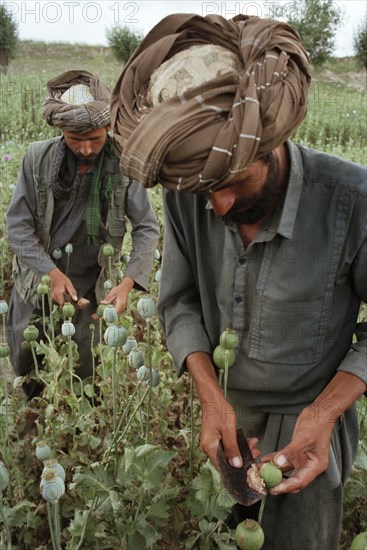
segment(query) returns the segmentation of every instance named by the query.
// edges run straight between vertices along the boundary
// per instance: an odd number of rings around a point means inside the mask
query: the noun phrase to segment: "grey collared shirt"
[[[292,163],[286,195],[268,223],[262,227],[251,244],[245,250],[236,227],[227,228],[207,205],[204,197],[187,193],[164,191],[166,219],[164,251],[160,289],[159,314],[169,348],[179,373],[183,371],[187,355],[197,350],[212,354],[221,333],[225,328],[236,328],[240,339],[235,364],[230,368],[228,388],[240,391],[243,403],[271,412],[296,412],[314,400],[339,369],[353,373],[367,382],[367,323],[356,323],[361,300],[367,301],[367,190],[366,171],[361,166],[287,142]],[[352,342],[355,333],[359,341]]]

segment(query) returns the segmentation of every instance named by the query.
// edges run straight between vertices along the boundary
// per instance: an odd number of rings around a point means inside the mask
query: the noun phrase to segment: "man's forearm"
[[[218,395],[224,397],[218,381],[210,355],[203,352],[193,352],[186,359],[186,365],[193,379],[199,399],[202,405],[209,401],[213,401]]]
[[[304,410],[308,412],[312,411],[315,419],[318,423],[329,423],[334,424],[337,420],[366,390],[366,385],[362,379],[348,372],[339,371],[312,404]]]

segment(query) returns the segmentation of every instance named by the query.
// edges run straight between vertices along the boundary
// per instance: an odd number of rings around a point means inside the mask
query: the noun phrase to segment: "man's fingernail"
[[[287,460],[285,456],[284,455],[280,455],[274,459],[275,464],[281,467],[285,466],[287,464]]]
[[[242,459],[238,456],[237,456],[230,459],[230,463],[233,467],[240,468],[242,465]]]

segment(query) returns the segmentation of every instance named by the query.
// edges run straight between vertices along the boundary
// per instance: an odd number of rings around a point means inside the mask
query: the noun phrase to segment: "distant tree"
[[[17,26],[10,13],[6,9],[4,5],[0,4],[0,70],[6,72],[10,60],[14,58],[15,54],[16,47],[18,42],[18,35]]]
[[[336,30],[342,18],[342,11],[333,0],[295,0],[297,1],[287,3],[283,8],[281,7],[276,11],[276,16],[281,15],[299,34],[304,45],[310,56],[310,59],[313,65],[318,66],[323,64],[331,54],[333,49]]]
[[[367,69],[367,12],[364,20],[357,29],[357,30],[354,36],[354,49],[359,65]]]
[[[137,31],[132,31],[129,27],[116,25],[116,26],[106,30],[106,36],[110,46],[117,60],[126,63],[129,58],[143,39],[143,34]]]

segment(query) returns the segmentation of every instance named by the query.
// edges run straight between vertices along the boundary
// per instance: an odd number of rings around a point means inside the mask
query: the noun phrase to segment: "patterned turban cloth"
[[[64,73],[47,83],[49,94],[43,105],[43,116],[49,125],[60,128],[61,130],[82,133],[107,126],[110,122],[110,91],[105,84],[92,74],[86,71],[73,70]]]
[[[112,94],[111,105],[111,117],[116,152],[120,158],[120,167],[123,173],[150,188],[159,182],[167,188],[195,192],[206,192],[224,187],[227,180],[241,171],[260,156],[275,149],[292,135],[305,117],[307,109],[307,97],[310,80],[308,56],[295,30],[283,22],[239,15],[230,20],[215,15],[204,17],[191,14],[175,14],[167,17],[151,30],[126,64]]]

